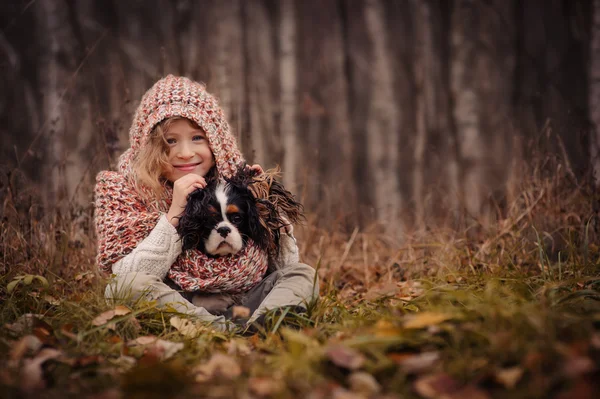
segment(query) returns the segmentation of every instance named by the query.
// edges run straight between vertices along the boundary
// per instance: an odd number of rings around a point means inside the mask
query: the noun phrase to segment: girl
[[[216,99],[202,85],[187,78],[169,75],[155,83],[142,98],[130,129],[130,148],[120,156],[117,171],[102,171],[97,175],[95,191],[95,224],[98,240],[97,264],[102,271],[114,274],[116,278],[106,287],[106,297],[113,299],[147,299],[157,301],[159,306],[169,305],[177,311],[214,323],[216,328],[226,329],[225,316],[212,314],[207,308],[222,311],[234,304],[230,296],[210,293],[238,294],[242,298],[238,303],[251,309],[250,324],[270,309],[286,306],[304,307],[319,294],[314,268],[298,262],[298,251],[291,227],[281,234],[279,258],[268,262],[264,253],[247,248],[233,257],[211,258],[196,250],[182,252],[182,244],[176,231],[179,216],[186,206],[188,193],[205,187],[207,178],[230,177],[243,158]]]

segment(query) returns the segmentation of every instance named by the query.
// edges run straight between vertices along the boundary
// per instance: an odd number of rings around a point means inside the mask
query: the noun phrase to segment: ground
[[[309,213],[306,225],[297,229],[303,260],[318,269],[322,297],[302,315],[287,311],[270,314],[263,328],[243,334],[238,331],[221,333],[168,311],[159,311],[152,302],[132,304],[109,304],[102,298],[106,279],[94,267],[95,248],[90,210],[74,210],[66,217],[55,213],[36,218],[21,209],[23,203],[13,191],[5,202],[1,233],[0,324],[0,381],[2,397],[188,398],[195,397],[243,398],[591,398],[600,396],[600,259],[598,247],[598,194],[557,164],[549,169],[530,170],[514,192],[486,221],[463,218],[453,227],[428,227],[401,237],[383,234],[376,225],[347,232],[334,227],[322,228]]]

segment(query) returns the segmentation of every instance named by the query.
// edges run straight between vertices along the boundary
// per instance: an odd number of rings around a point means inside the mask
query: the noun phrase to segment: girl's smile
[[[173,182],[187,174],[194,173],[203,177],[207,175],[210,170],[215,164],[214,157],[210,148],[208,140],[204,131],[196,126],[186,119],[180,119],[172,122],[165,134],[165,141],[169,147],[168,160],[171,167],[170,170],[166,171],[165,176],[169,181]]]

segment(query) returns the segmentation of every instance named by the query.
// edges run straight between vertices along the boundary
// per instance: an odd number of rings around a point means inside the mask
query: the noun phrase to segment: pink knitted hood
[[[243,161],[243,157],[237,147],[235,137],[231,134],[229,126],[217,101],[206,89],[204,85],[184,77],[169,75],[154,84],[144,95],[136,111],[132,125],[129,132],[130,140],[130,148],[119,158],[119,170],[126,175],[130,173],[131,161],[143,145],[148,141],[149,135],[155,125],[167,118],[175,116],[185,117],[195,122],[205,131],[213,153],[219,175],[225,177],[230,177],[235,169],[236,165]]]

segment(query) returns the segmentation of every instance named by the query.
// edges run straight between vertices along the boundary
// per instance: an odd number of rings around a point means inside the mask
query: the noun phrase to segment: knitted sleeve
[[[182,244],[176,231],[172,224],[168,222],[166,215],[162,215],[157,224],[148,237],[141,241],[135,249],[112,266],[112,272],[117,275],[122,275],[130,272],[134,272],[138,271],[157,276],[162,279],[165,278],[170,268],[182,250]]]
[[[270,259],[270,268],[273,270],[280,270],[286,268],[287,266],[297,264],[299,261],[299,252],[296,240],[292,232],[288,232],[280,234],[279,248],[278,252],[277,257]]]
[[[181,243],[175,229],[161,212],[149,211],[141,201],[139,195],[121,173],[104,171],[98,174],[96,181],[95,194],[95,215],[94,219],[98,243],[97,265],[103,272],[120,274],[132,271],[143,271],[164,277],[169,268],[181,251]]]

